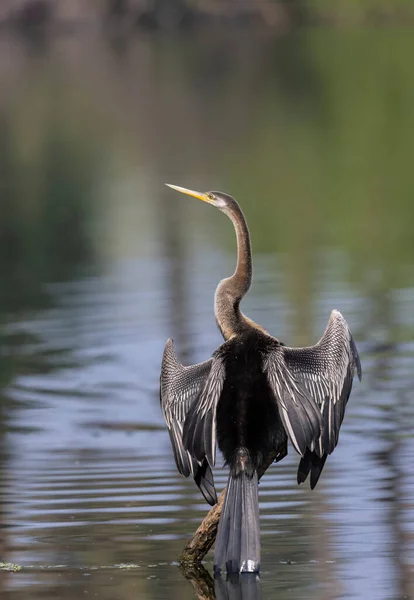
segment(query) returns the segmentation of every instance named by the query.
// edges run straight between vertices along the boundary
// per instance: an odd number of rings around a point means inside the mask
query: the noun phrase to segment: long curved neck
[[[251,323],[241,312],[239,306],[241,300],[250,288],[252,277],[252,264],[250,235],[245,218],[238,204],[235,201],[234,204],[224,211],[232,221],[235,229],[237,241],[237,265],[234,274],[230,277],[221,281],[216,290],[215,297],[215,314],[218,325],[225,339],[228,339],[239,332]]]
[[[239,302],[250,288],[252,277],[252,261],[250,235],[245,217],[239,206],[236,204],[226,213],[232,221],[235,229],[237,242],[237,263],[235,271],[231,277],[226,279],[228,292],[233,295],[235,300]]]

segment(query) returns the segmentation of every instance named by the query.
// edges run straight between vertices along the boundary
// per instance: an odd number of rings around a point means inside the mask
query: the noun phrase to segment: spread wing
[[[225,343],[214,354],[211,360],[211,367],[203,387],[197,399],[190,407],[185,421],[183,433],[183,440],[184,446],[189,452],[199,463],[206,459],[211,468],[215,463],[216,441],[216,409],[223,388],[225,377],[225,367],[223,359],[220,355],[220,352]]]
[[[339,431],[352,387],[352,382],[356,368],[359,379],[361,379],[361,366],[358,353],[348,325],[340,312],[335,310],[331,314],[325,331],[321,339],[316,345],[306,348],[283,348],[286,365],[295,377],[308,391],[316,401],[324,418],[324,429],[319,441],[319,454],[331,454],[338,443]]]
[[[310,448],[305,454],[299,466],[298,477],[299,484],[304,480],[311,471],[311,488],[315,486],[327,456],[332,453],[338,442],[339,432],[344,416],[345,410],[351,391],[355,370],[361,380],[361,366],[359,356],[350,330],[346,321],[339,311],[334,310],[331,314],[325,331],[320,341],[316,345],[305,348],[295,348],[283,347],[283,353],[286,367],[300,385],[304,387],[316,402],[323,417],[323,430],[314,449]]]
[[[287,367],[284,355],[284,347],[275,340],[274,346],[266,352],[263,363],[263,368],[278,406],[280,416],[286,432],[291,442],[299,454],[303,456],[308,448],[313,449],[322,432],[322,415],[315,401],[308,391]]]
[[[166,344],[162,361],[160,384],[161,407],[169,431],[171,443],[178,471],[186,477],[192,475],[204,496],[209,503],[214,505],[217,501],[212,472],[205,458],[198,462],[183,445],[183,428],[186,417],[191,407],[197,400],[208,379],[213,363],[212,358],[202,363],[185,367],[178,361],[175,354],[172,340],[170,338]]]

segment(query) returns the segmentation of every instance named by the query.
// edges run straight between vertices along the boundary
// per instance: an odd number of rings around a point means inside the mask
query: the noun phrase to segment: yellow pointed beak
[[[195,191],[185,188],[178,186],[177,186],[170,184],[165,184],[169,187],[177,191],[187,195],[191,196],[208,203],[213,204],[213,199],[209,197],[209,195],[208,194]]]

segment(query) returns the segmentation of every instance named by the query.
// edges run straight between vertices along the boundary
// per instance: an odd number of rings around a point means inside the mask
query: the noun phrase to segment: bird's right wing
[[[299,348],[279,347],[269,355],[275,357],[271,363],[269,371],[269,379],[282,407],[280,413],[284,424],[295,447],[302,455],[298,471],[298,483],[302,483],[310,472],[310,482],[312,490],[316,485],[328,455],[332,453],[338,442],[339,432],[352,386],[355,371],[361,380],[361,366],[355,343],[346,320],[339,311],[335,310],[331,313],[325,332],[318,343],[310,347]],[[315,403],[323,421],[321,435],[309,445],[312,429],[304,415],[309,412],[310,405],[314,411]],[[302,395],[295,392],[297,386],[306,393],[308,401],[304,402]],[[280,402],[281,396],[287,393],[287,401]],[[292,436],[291,430],[296,438],[296,444]],[[290,390],[290,394],[284,390]]]
[[[302,348],[294,348],[284,347],[283,352],[286,366],[292,374],[307,390],[317,403],[324,418],[324,430],[316,449],[320,456],[332,453],[338,442],[339,431],[343,420],[346,406],[351,392],[353,379],[355,372],[361,380],[361,365],[357,349],[347,322],[339,311],[333,310],[322,338],[314,346]]]
[[[280,416],[286,432],[295,449],[302,457],[305,453],[307,448],[313,449],[316,442],[320,436],[323,425],[321,413],[315,401],[305,387],[287,367],[284,356],[283,347],[275,339],[275,344],[266,352],[263,362],[263,369],[278,406]]]

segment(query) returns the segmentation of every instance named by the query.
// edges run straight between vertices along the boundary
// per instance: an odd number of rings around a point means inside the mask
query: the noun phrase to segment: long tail
[[[260,531],[258,493],[258,481],[257,470],[250,475],[243,468],[237,475],[230,473],[223,509],[219,523],[216,541],[214,559],[214,569],[216,573],[221,571],[221,567],[224,562],[228,573],[241,572],[259,572],[260,566]]]

